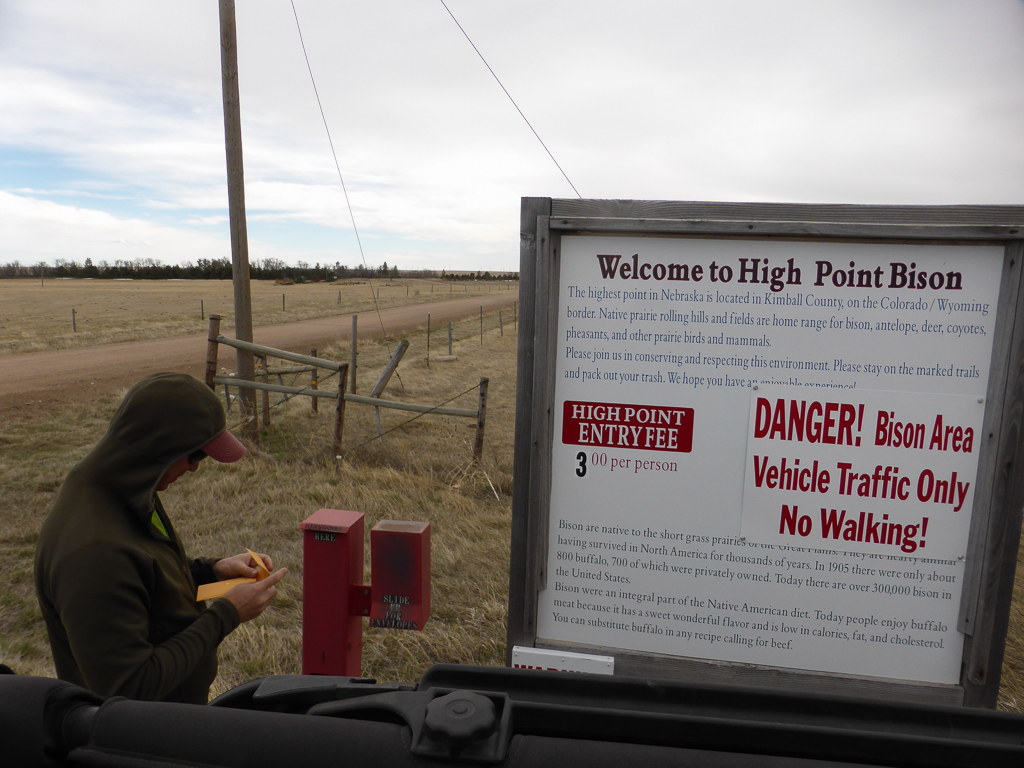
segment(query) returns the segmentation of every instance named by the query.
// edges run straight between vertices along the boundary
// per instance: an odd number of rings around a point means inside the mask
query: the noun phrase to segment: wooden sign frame
[[[995,707],[1005,646],[1024,502],[1024,473],[1017,469],[1024,460],[1024,296],[1021,263],[1024,258],[1024,206],[949,206],[937,207],[769,204],[522,198],[517,403],[507,656],[518,646],[615,656],[615,674],[750,684],[982,707]],[[959,631],[965,635],[959,684],[943,684],[830,673],[692,658],[595,645],[537,639],[538,594],[546,587],[555,412],[560,405],[554,401],[562,237],[569,235],[599,235],[775,241],[903,244],[1002,245],[1003,258],[978,468],[978,478],[960,608]]]

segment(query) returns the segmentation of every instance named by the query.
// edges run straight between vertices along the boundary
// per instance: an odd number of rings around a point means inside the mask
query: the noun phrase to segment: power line
[[[552,153],[500,80],[492,68],[443,0],[439,0],[479,57],[525,122],[558,169],[577,195],[582,199],[580,194]]]
[[[329,143],[339,179],[342,187],[348,210],[364,267],[367,266],[359,233],[343,176],[325,115],[315,82],[305,45],[294,1],[291,0],[291,5],[295,19],[300,42],[307,67]]]
[[[302,50],[323,122],[338,175],[343,191],[351,221],[364,267],[369,271],[354,214],[343,177],[329,128],[319,95],[304,42],[294,0],[290,0]],[[382,336],[390,354],[391,350],[386,331],[372,284],[372,278],[368,278],[368,284],[370,288],[374,306],[382,331]],[[401,375],[397,376],[401,383]]]

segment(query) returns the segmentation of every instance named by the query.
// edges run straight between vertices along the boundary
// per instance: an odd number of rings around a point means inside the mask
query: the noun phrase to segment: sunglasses
[[[202,449],[198,449],[189,454],[187,458],[189,465],[195,465],[207,457],[207,455]]]

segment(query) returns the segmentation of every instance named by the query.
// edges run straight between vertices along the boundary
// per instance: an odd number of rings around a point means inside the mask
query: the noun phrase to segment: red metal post
[[[369,615],[369,586],[363,586],[364,548],[364,514],[356,512],[322,508],[300,524],[304,537],[303,612],[303,650],[302,673],[361,677],[362,617]]]

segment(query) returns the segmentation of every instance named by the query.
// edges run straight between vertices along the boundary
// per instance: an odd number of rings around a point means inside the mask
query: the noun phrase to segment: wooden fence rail
[[[220,317],[211,315],[209,342],[207,353],[206,384],[214,389],[220,384],[227,391],[229,387],[262,391],[266,396],[269,392],[314,398],[329,398],[337,401],[333,448],[336,454],[341,454],[345,402],[351,402],[368,406],[425,414],[469,418],[477,420],[477,428],[472,460],[477,461],[481,458],[485,421],[487,392],[489,379],[481,378],[479,406],[477,410],[405,403],[382,399],[378,396],[362,396],[345,392],[349,371],[349,363],[339,363],[324,358],[308,356],[277,349],[254,343],[237,340],[218,334]],[[237,374],[217,375],[217,350],[219,343],[252,352],[265,360],[261,373],[265,381],[251,381],[239,378]],[[303,387],[269,383],[266,379],[267,375],[289,372],[304,372],[320,368],[340,374],[337,390],[318,389],[313,384]],[[379,396],[409,344],[404,339],[374,390]],[[300,368],[272,368],[266,361],[269,356],[300,364]],[[268,407],[264,401],[264,424],[269,425]]]
[[[331,370],[336,372],[341,370],[343,364],[323,358],[309,356],[277,349],[218,335],[215,339],[217,343],[253,352],[258,355],[269,355],[279,359],[287,360],[305,365]]]
[[[405,411],[458,417],[477,418],[479,412],[475,410],[413,404],[345,393],[343,397],[346,401],[378,407]],[[306,387],[291,386],[248,381],[231,376],[214,376],[213,383],[219,385],[285,394],[334,399],[338,398],[338,391],[313,389]],[[489,380],[482,378],[482,383]]]

